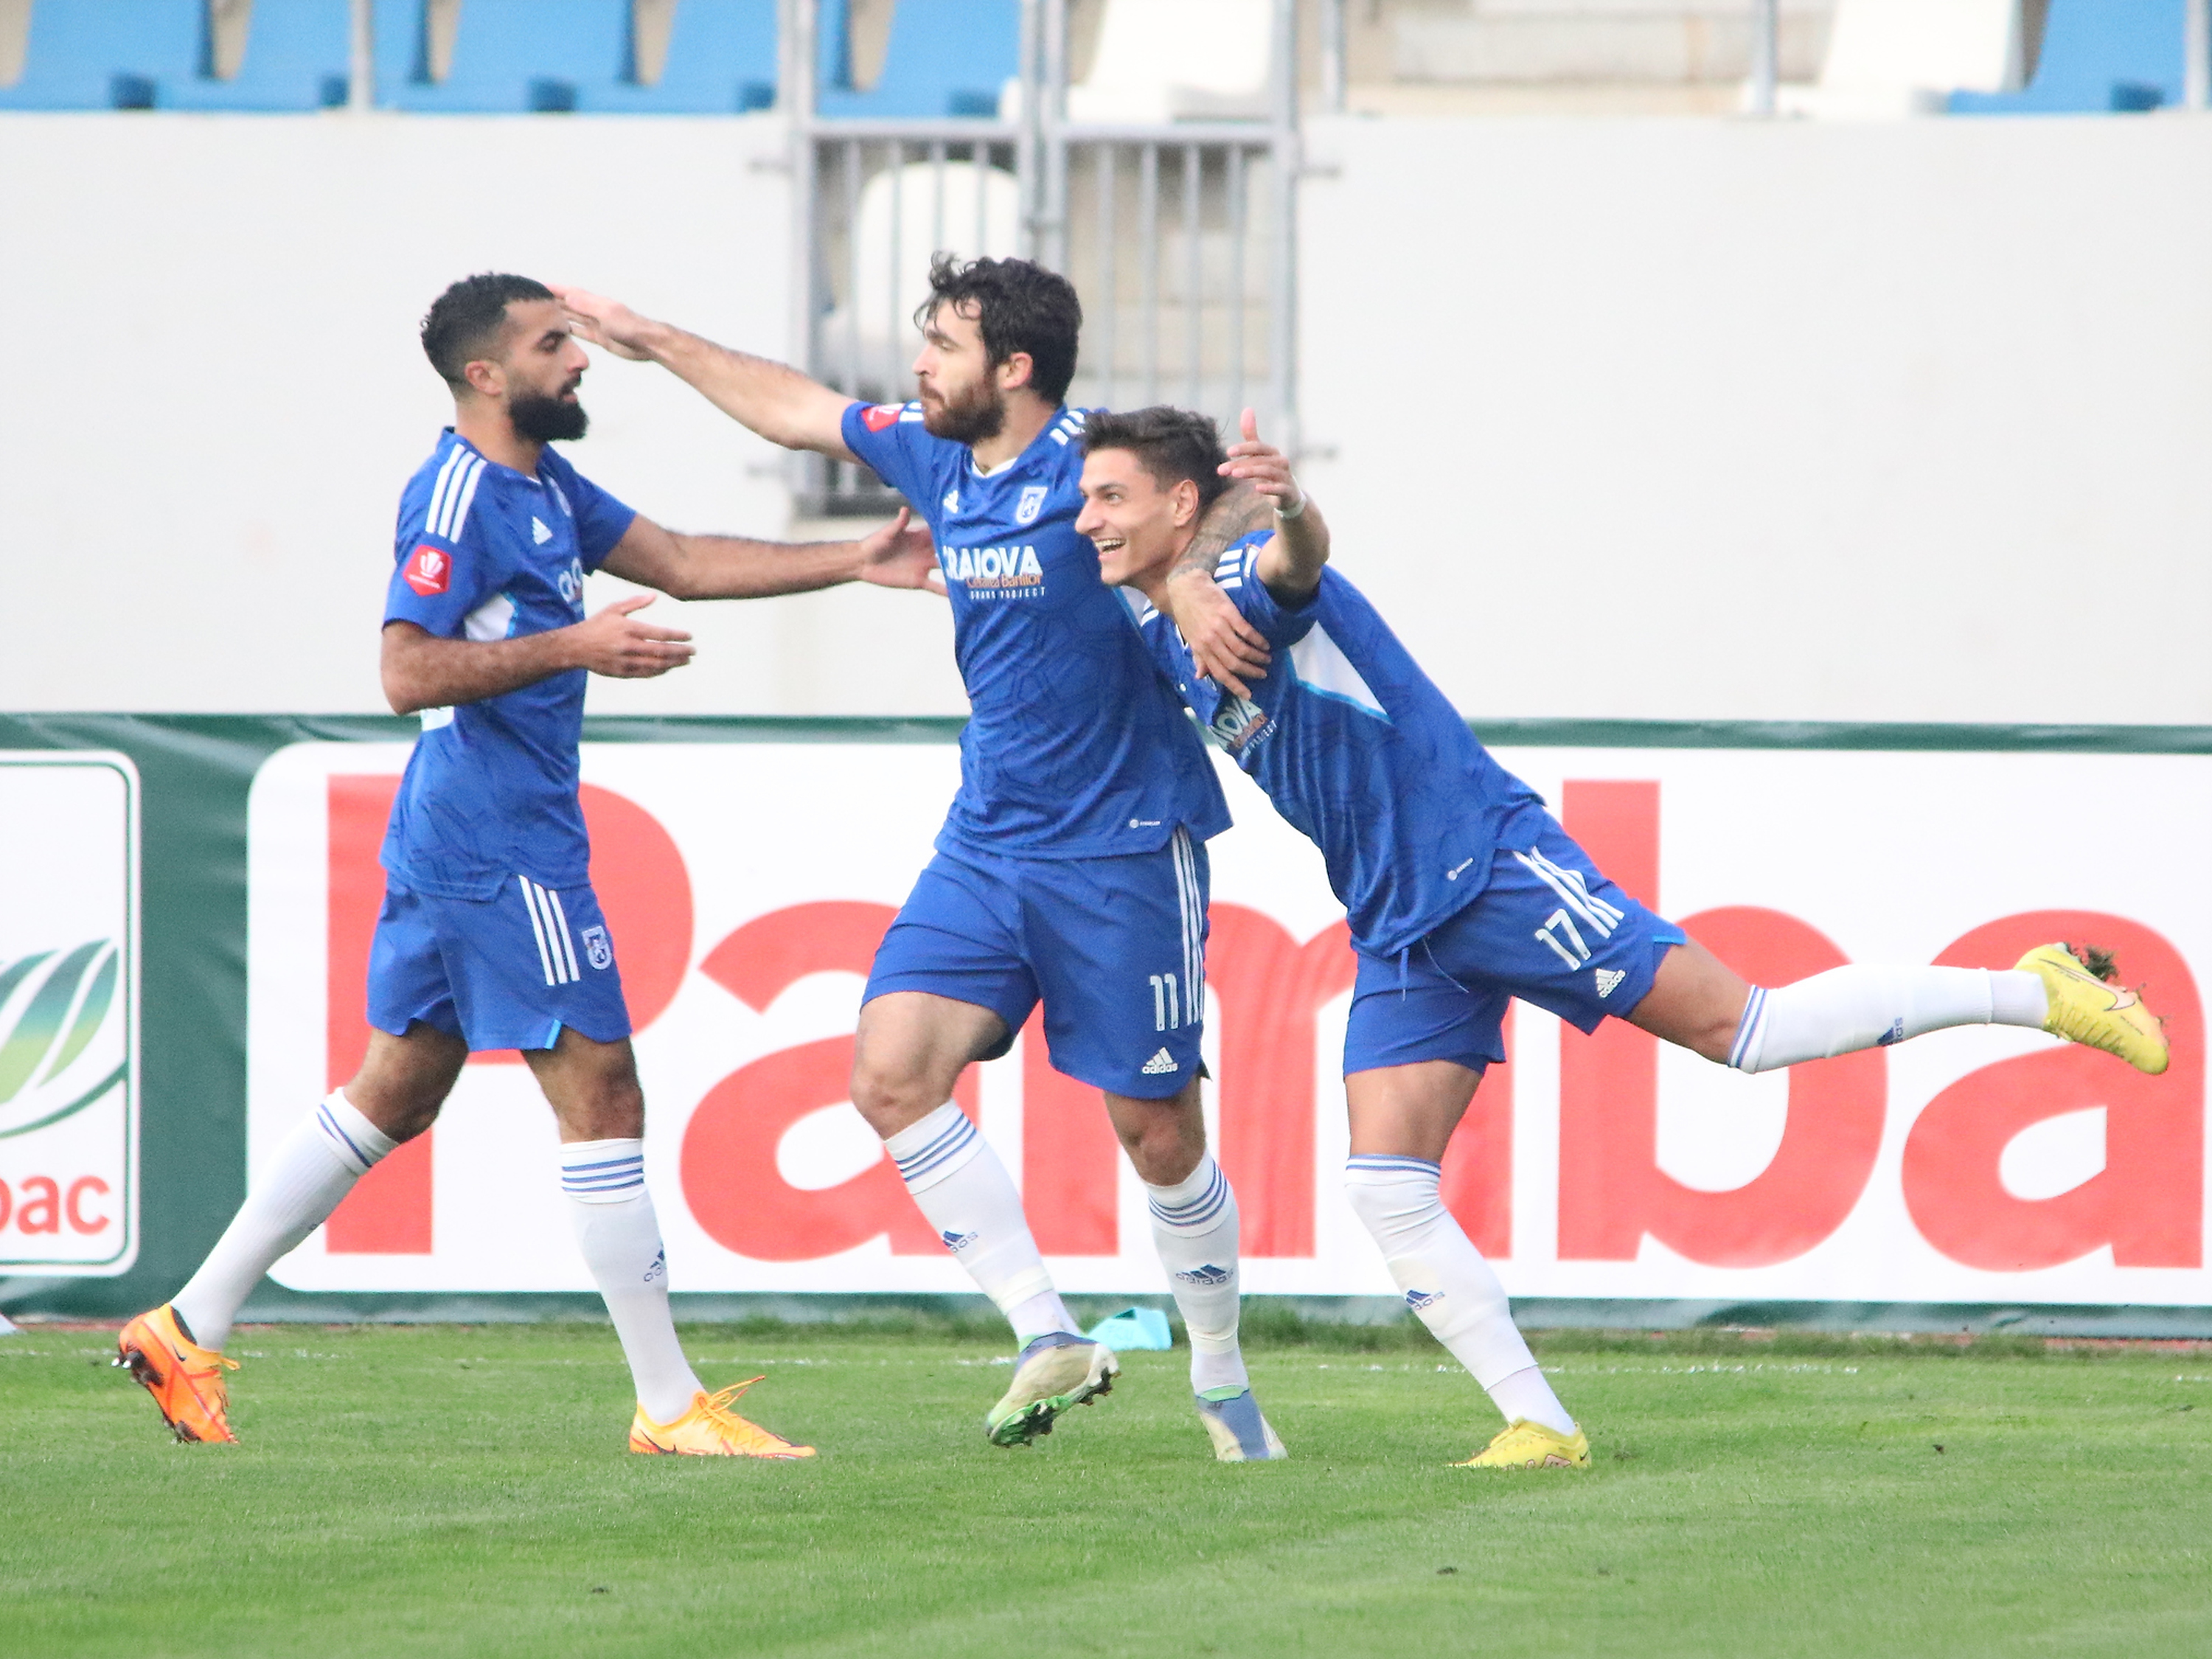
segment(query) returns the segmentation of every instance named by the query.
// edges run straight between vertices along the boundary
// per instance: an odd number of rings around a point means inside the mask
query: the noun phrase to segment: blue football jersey
[[[973,712],[962,734],[962,784],[936,845],[949,854],[965,845],[1012,857],[1076,858],[1157,851],[1181,824],[1202,839],[1229,827],[1227,807],[1201,742],[1138,630],[1129,603],[1102,580],[1095,547],[1073,528],[1080,507],[1082,412],[1062,410],[1020,456],[988,477],[975,468],[968,446],[928,434],[919,404],[848,407],[842,423],[845,443],[930,525],[953,609],[957,659]]]
[[[422,728],[397,796],[381,856],[384,867],[401,885],[437,896],[488,900],[517,874],[554,890],[588,881],[588,845],[579,800],[580,742],[587,672],[576,669],[481,702],[422,713]],[[562,629],[584,619],[583,577],[608,557],[636,515],[587,480],[549,447],[541,455],[537,480],[488,459],[449,428],[402,493],[385,622],[411,622],[435,637],[492,641]]]
[[[1355,945],[1369,956],[1393,957],[1475,898],[1488,880],[1501,824],[1541,799],[1494,760],[1362,594],[1334,569],[1325,570],[1316,595],[1296,609],[1279,605],[1254,571],[1260,548],[1273,532],[1262,531],[1226,550],[1217,569],[1217,581],[1273,648],[1273,659],[1251,701],[1233,696],[1198,676],[1187,645],[1164,616],[1145,605],[1140,627],[1212,738],[1262,787],[1284,817],[1320,846],[1334,891],[1346,908]]]

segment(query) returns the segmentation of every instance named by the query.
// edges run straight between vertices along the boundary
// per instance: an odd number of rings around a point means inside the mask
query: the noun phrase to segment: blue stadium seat
[[[206,57],[205,13],[202,0],[37,0],[32,12],[22,75],[14,87],[0,89],[0,109],[33,110],[144,109],[155,107],[161,83],[189,80],[199,74]]]
[[[379,13],[380,102],[389,107],[426,112],[540,112],[572,111],[579,107],[584,88],[613,86],[622,81],[629,53],[629,0],[463,0],[448,73],[443,81],[431,80],[426,8],[417,0],[398,5],[380,0]],[[403,75],[387,75],[386,16],[396,10],[406,15],[413,39],[395,43],[404,46]]]
[[[665,64],[659,82],[650,86],[635,84],[629,72],[635,63],[634,42],[626,51],[623,81],[581,86],[576,108],[588,112],[688,114],[734,112],[772,107],[776,99],[779,43],[776,0],[677,0]]]
[[[163,80],[156,88],[156,104],[163,108],[273,112],[307,111],[344,105],[348,98],[350,60],[350,9],[347,0],[255,0],[244,52],[237,74],[226,82],[204,73],[185,81]]]
[[[996,116],[1002,82],[1018,74],[1019,0],[896,0],[884,71],[872,90],[852,90],[849,72],[825,85],[817,96],[820,114],[842,118],[887,117],[914,118]],[[830,6],[823,7],[823,26],[826,49],[832,30]],[[842,5],[835,34],[841,44],[844,33]]]
[[[2037,70],[2028,88],[2015,94],[1953,93],[1948,108],[1955,114],[2136,112],[2179,103],[2183,95],[2185,0],[2051,0]]]

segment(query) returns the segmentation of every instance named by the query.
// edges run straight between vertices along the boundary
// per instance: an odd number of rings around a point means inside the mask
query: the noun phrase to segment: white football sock
[[[198,1345],[219,1351],[226,1345],[237,1311],[273,1263],[298,1246],[337,1206],[362,1175],[395,1148],[395,1144],[349,1103],[342,1089],[331,1091],[313,1114],[289,1136],[208,1256],[171,1304]]]
[[[1950,1026],[1994,1023],[2039,1029],[2047,1017],[2047,996],[2039,976],[2021,970],[1852,964],[1828,970],[1778,988],[1752,988],[1729,1062],[1739,1070],[1757,1073],[1896,1042]]]
[[[630,1370],[639,1403],[655,1423],[669,1424],[686,1413],[702,1388],[683,1352],[671,1316],[665,1256],[656,1214],[644,1182],[641,1139],[614,1139],[562,1144],[561,1150],[562,1186],[568,1200],[574,1237],[609,1311]]]
[[[1000,1159],[956,1103],[949,1102],[884,1142],[917,1206],[976,1283],[1009,1319],[1022,1343],[1054,1331],[1079,1333],[1052,1284],[1025,1218],[1018,1193]]]
[[[1249,1379],[1239,1347],[1238,1209],[1232,1188],[1210,1153],[1184,1181],[1170,1186],[1146,1185],[1154,1243],[1191,1341],[1191,1386],[1198,1395],[1217,1388],[1249,1388]]]
[[[1509,1301],[1494,1273],[1441,1200],[1439,1164],[1395,1155],[1355,1154],[1347,1160],[1345,1180],[1348,1201],[1374,1237],[1408,1304],[1431,1331],[1487,1392],[1509,1421],[1523,1418],[1570,1436],[1577,1431],[1574,1420],[1553,1395],[1511,1318]]]

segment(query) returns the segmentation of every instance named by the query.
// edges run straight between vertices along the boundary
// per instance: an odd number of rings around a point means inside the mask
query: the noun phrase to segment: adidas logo
[[[533,539],[536,544],[542,545],[552,539],[553,532],[540,520],[533,516],[532,520]]]
[[[1414,1290],[1405,1292],[1405,1299],[1409,1309],[1418,1313],[1443,1298],[1444,1292]]]
[[[1142,1075],[1161,1075],[1172,1073],[1179,1070],[1179,1066],[1164,1046],[1140,1068]]]
[[[1890,1046],[1904,1041],[1905,1034],[1904,1020],[1900,1018],[1893,1021],[1891,1027],[1878,1038],[1878,1046]]]
[[[978,1235],[972,1231],[963,1233],[948,1230],[941,1232],[941,1240],[949,1250],[957,1252],[974,1242]]]
[[[1213,1264],[1206,1264],[1195,1269],[1174,1273],[1173,1278],[1179,1281],[1200,1286],[1212,1287],[1227,1284],[1231,1277],[1231,1272]]]
[[[960,509],[958,491],[957,487],[943,496],[942,504],[945,511],[957,514]]]
[[[1599,1000],[1606,1000],[1625,978],[1625,971],[1599,969],[1595,970],[1595,977]]]

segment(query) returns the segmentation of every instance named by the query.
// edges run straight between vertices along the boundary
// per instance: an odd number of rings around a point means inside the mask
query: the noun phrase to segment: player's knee
[[[850,1079],[850,1099],[865,1121],[881,1136],[887,1138],[917,1121],[941,1103],[945,1096],[911,1066],[882,1064],[864,1053],[856,1061]]]

